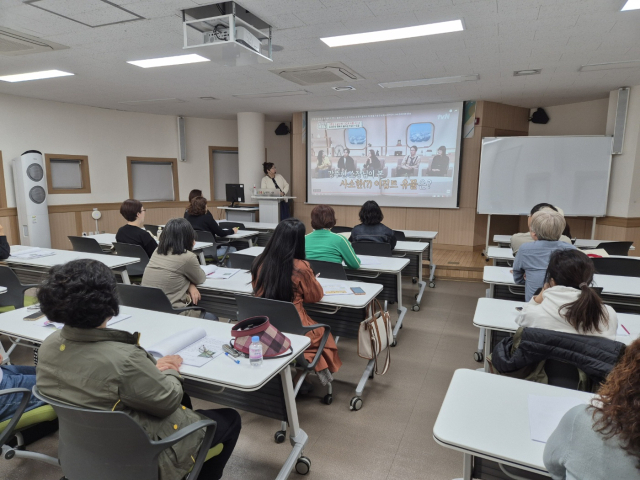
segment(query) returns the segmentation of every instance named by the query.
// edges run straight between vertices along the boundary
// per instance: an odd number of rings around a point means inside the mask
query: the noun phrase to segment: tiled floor
[[[348,404],[366,362],[357,356],[355,340],[340,340],[339,349],[344,365],[335,376],[333,405],[320,404],[319,399],[324,390],[317,384],[314,394],[297,399],[300,425],[310,437],[305,453],[313,463],[307,479],[330,480],[338,479],[359,480],[452,479],[461,476],[462,454],[437,446],[432,437],[433,426],[453,372],[458,368],[479,368],[471,356],[477,346],[478,330],[471,325],[477,299],[485,294],[483,283],[445,281],[440,280],[435,289],[426,288],[420,312],[408,312],[396,346],[393,350],[390,371],[383,377],[378,376],[365,388],[363,409],[357,412],[349,411]],[[288,442],[278,445],[273,440],[273,435],[279,428],[279,422],[243,412],[243,430],[235,451],[226,469],[224,479],[261,480],[274,478],[291,449]],[[60,469],[32,461],[0,459],[0,478],[7,480],[58,480],[62,475]],[[33,445],[30,449],[56,455],[56,438],[47,438]],[[413,285],[405,283],[405,304],[411,305],[415,291]],[[210,404],[194,399],[194,408],[211,408]],[[26,363],[31,357],[26,349],[21,357]],[[300,477],[294,472],[289,478]]]

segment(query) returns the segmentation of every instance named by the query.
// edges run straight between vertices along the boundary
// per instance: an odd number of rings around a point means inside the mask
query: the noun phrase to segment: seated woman
[[[550,257],[543,289],[540,294],[533,297],[523,308],[516,320],[519,326],[540,328],[562,332],[601,336],[615,341],[618,323],[617,315],[611,306],[603,304],[597,293],[590,288],[595,270],[592,261],[583,253],[576,250],[556,250]]]
[[[120,209],[120,214],[129,222],[121,227],[116,234],[116,242],[137,245],[141,246],[150,258],[158,245],[156,241],[150,233],[144,229],[145,211],[143,205],[140,201],[133,199],[128,199],[123,202]]]
[[[303,325],[308,326],[316,324],[305,311],[303,303],[315,303],[321,300],[324,295],[322,286],[318,282],[311,267],[305,260],[305,225],[293,217],[279,223],[261,255],[254,261],[251,270],[253,288],[256,296],[293,303],[298,311]],[[331,334],[325,345],[322,356],[316,365],[315,370],[324,385],[332,380],[332,374],[338,371],[342,363],[338,355],[337,346]],[[303,354],[310,363],[314,358],[325,329],[319,328],[306,334],[311,340],[310,346]]]
[[[549,209],[544,209],[537,212],[531,217],[530,232],[534,242],[524,244],[518,249],[513,266],[513,277],[515,284],[525,284],[525,301],[529,302],[536,291],[544,286],[544,280],[550,256],[555,250],[576,250],[575,246],[559,241],[565,226],[564,217],[556,211]]]
[[[317,260],[338,263],[344,262],[349,269],[358,269],[360,265],[360,260],[355,253],[349,241],[342,235],[331,232],[331,228],[336,225],[335,213],[332,207],[325,205],[318,205],[311,211],[311,224],[314,230],[312,233],[306,235],[305,240],[305,248],[306,258],[310,260]]]
[[[640,339],[627,347],[624,355],[608,376],[606,381],[592,400],[590,405],[579,405],[571,409],[565,414],[545,445],[543,462],[553,480],[569,480],[640,479],[640,411],[637,406],[640,399]]]
[[[140,335],[106,327],[108,320],[120,313],[114,274],[103,263],[93,260],[78,260],[53,267],[37,293],[42,311],[50,320],[66,324],[63,328],[52,333],[40,347],[36,379],[39,390],[45,395],[60,401],[88,409],[125,412],[141,426],[153,441],[164,439],[176,431],[202,419],[211,418],[218,423],[211,447],[223,442],[223,452],[205,463],[199,477],[205,479],[219,479],[237,441],[241,426],[240,415],[233,409],[210,410],[195,412],[181,405],[184,395],[180,373],[181,357],[174,355],[161,358],[157,361],[138,344]],[[204,438],[204,429],[188,436],[159,455],[159,473],[162,480],[182,479],[193,466],[193,461]]]
[[[369,150],[368,158],[363,167],[363,172],[369,172],[370,175],[377,176],[378,172],[381,170],[382,166],[381,162],[375,153],[376,152],[372,149]]]
[[[385,218],[378,204],[374,201],[366,201],[360,209],[359,216],[361,223],[353,228],[349,239],[351,243],[360,242],[389,243],[393,251],[397,242],[392,230],[380,222]]]
[[[2,225],[0,225],[0,260],[4,260],[10,256],[10,247],[7,240],[6,236],[4,232],[4,229]]]
[[[184,217],[192,226],[196,230],[209,232],[216,237],[225,237],[237,233],[238,227],[226,229],[220,227],[207,208],[207,199],[201,196],[192,199]],[[217,255],[222,256],[236,251],[236,248],[228,246],[222,246],[217,248]]]
[[[192,250],[195,243],[195,231],[189,222],[183,218],[175,218],[168,221],[161,236],[158,248],[151,258],[145,270],[142,280],[141,285],[161,289],[166,295],[174,308],[182,308],[192,305],[197,305],[201,297],[196,285],[204,283],[206,279],[206,275],[200,265],[197,257]],[[200,317],[201,313],[195,310],[190,310],[180,314],[182,315]],[[210,319],[218,319],[215,315],[207,312],[203,318]]]
[[[428,173],[429,176],[446,176],[449,168],[449,159],[446,153],[446,146],[442,146],[438,148],[437,153],[432,160]]]
[[[194,198],[203,196],[201,190],[199,189],[192,189],[189,194],[188,199],[189,204],[191,204],[191,203]],[[185,218],[186,218],[188,213],[188,209],[185,209],[184,219]]]

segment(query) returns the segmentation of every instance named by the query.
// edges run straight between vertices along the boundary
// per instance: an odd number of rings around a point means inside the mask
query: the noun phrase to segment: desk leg
[[[464,453],[466,454],[463,454],[463,480],[472,480],[472,455],[468,454]]]
[[[420,311],[420,305],[424,291],[426,287],[426,282],[423,281],[422,268],[423,257],[423,253],[421,251],[418,256],[418,279],[419,291],[416,295],[416,302],[413,307],[413,311]]]
[[[125,284],[131,284],[129,276],[127,271],[125,269],[120,272],[124,285]]]
[[[484,332],[484,371],[489,373],[490,369],[488,359],[488,355],[490,354],[490,350],[492,341],[492,330],[488,328],[483,328]]]
[[[206,265],[206,262],[204,252],[205,251],[201,250],[200,251],[198,254],[199,261],[201,265]]]
[[[429,266],[430,270],[429,285],[430,288],[434,288],[435,286],[434,278],[435,274],[436,266],[434,262],[433,255],[433,239],[429,239],[429,262],[430,262]]]
[[[393,331],[393,337],[394,339],[392,345],[394,347],[397,343],[397,336],[399,331],[402,327],[402,323],[405,315],[408,309],[402,305],[402,284],[401,271],[396,274],[397,278],[397,288],[398,306],[397,311],[399,316]]]
[[[249,248],[253,247],[253,242],[252,237],[249,237],[247,238],[248,242]]]
[[[286,480],[298,463],[302,463],[301,468],[305,467],[304,462],[298,462],[302,455],[309,436],[299,426],[294,390],[291,375],[290,369],[288,366],[280,373],[283,386],[288,421],[290,428],[290,440],[293,448],[275,480]]]

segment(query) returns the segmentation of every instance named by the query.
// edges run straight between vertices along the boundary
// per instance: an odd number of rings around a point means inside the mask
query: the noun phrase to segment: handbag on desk
[[[358,355],[362,358],[375,360],[375,373],[379,375],[383,375],[387,372],[390,365],[390,345],[392,337],[392,331],[389,313],[383,310],[378,300],[373,300],[369,305],[367,309],[370,314],[367,319],[360,323],[358,335]],[[386,351],[386,355],[382,372],[379,371],[378,364],[378,357]]]
[[[259,336],[262,347],[263,355],[263,359],[287,357],[293,353],[290,340],[286,336],[270,323],[269,318],[265,316],[258,316],[248,318],[239,322],[232,328],[231,332],[233,339],[229,345],[245,356],[249,357],[249,348],[252,342],[252,336]]]

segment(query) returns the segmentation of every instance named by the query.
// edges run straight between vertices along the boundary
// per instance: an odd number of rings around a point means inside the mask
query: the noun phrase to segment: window
[[[153,158],[127,157],[127,163],[129,186],[129,192],[130,198],[134,198],[141,201],[175,201],[179,199],[177,167],[177,159],[161,158]]]
[[[49,194],[85,193],[91,193],[88,159],[87,156],[53,154],[45,154],[45,161],[47,177],[48,191]]]
[[[226,190],[225,185],[229,183],[234,184],[239,184],[239,176],[238,149],[234,147],[209,147],[210,152],[210,173],[211,199],[222,201],[226,201]]]
[[[351,128],[345,129],[345,141],[348,147],[353,148],[366,148],[367,134],[366,129],[362,127],[357,128]]]

